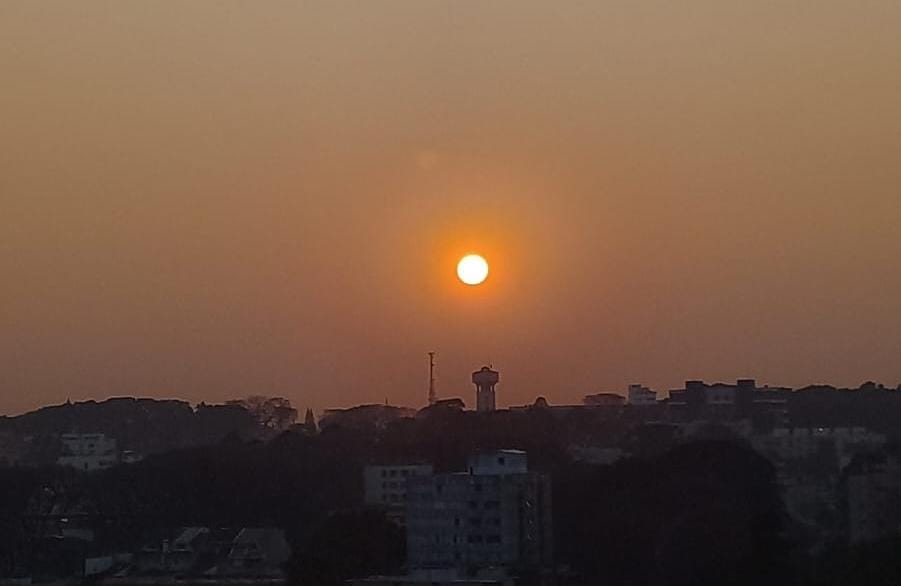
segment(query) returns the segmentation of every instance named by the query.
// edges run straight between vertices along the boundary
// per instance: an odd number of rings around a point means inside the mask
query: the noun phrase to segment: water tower
[[[472,381],[477,387],[476,403],[478,412],[489,412],[496,410],[496,404],[495,387],[499,380],[499,373],[484,365],[481,369],[472,374]]]

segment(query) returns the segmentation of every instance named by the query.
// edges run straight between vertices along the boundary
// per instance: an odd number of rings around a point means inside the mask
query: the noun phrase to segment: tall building
[[[552,561],[551,502],[549,478],[529,471],[525,452],[513,450],[502,450],[471,457],[465,473],[410,477],[407,486],[407,541],[408,563],[411,569],[443,569],[455,568],[463,572],[486,567],[535,568],[549,565]]]
[[[499,380],[499,373],[484,365],[481,369],[472,374],[472,381],[476,386],[476,403],[478,412],[488,412],[496,410],[496,396],[495,387]]]

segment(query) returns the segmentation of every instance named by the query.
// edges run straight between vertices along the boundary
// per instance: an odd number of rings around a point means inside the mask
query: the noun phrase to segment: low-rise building
[[[91,471],[109,468],[117,464],[119,459],[116,439],[108,437],[101,433],[91,433],[89,434],[64,434],[60,437],[62,445],[62,454],[56,462],[61,466],[66,466],[86,471]]]
[[[657,404],[657,393],[650,389],[639,384],[631,384],[628,388],[628,392],[627,401],[629,405],[638,406],[651,406]]]
[[[135,569],[138,573],[179,573],[183,574],[198,570],[198,566],[203,556],[215,550],[211,542],[211,530],[206,527],[185,527],[180,529],[172,536],[150,544],[146,544],[134,557]]]
[[[586,395],[583,400],[583,405],[590,407],[619,407],[625,405],[625,397],[615,393],[607,393],[603,392],[594,394]]]
[[[220,568],[223,573],[254,576],[281,576],[283,572],[282,566],[290,559],[291,550],[282,530],[274,528],[244,528],[236,536],[229,551],[227,566]]]
[[[719,383],[708,384],[699,380],[686,381],[683,389],[670,390],[667,404],[671,417],[676,420],[687,421],[703,419],[726,420],[756,416],[765,416],[776,424],[783,424],[786,417],[788,396],[792,392],[789,388],[762,386],[758,387],[755,379],[738,379],[735,384]]]

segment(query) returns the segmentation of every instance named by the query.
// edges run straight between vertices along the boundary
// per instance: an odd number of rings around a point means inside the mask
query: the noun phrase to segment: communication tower
[[[436,403],[437,399],[435,373],[435,357],[436,353],[434,351],[428,352],[429,360],[429,381],[428,404],[433,405]]]

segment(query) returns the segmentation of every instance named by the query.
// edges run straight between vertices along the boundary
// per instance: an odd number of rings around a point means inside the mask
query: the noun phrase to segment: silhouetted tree
[[[287,571],[289,579],[295,584],[304,584],[322,586],[340,586],[348,579],[373,575],[391,575],[401,572],[405,554],[405,542],[403,530],[385,518],[384,514],[374,511],[336,513],[331,516],[304,542],[294,546],[294,554],[288,564]]]
[[[571,466],[554,478],[554,521],[559,561],[568,563],[590,583],[682,585],[753,583],[771,583],[788,569],[781,535],[783,512],[773,469],[769,462],[743,446],[731,442],[709,441],[686,444],[654,460],[631,459],[609,466]]]
[[[896,535],[877,542],[848,547],[840,546],[827,551],[821,556],[818,569],[807,582],[815,586],[836,586],[855,585],[878,586],[896,586],[901,583],[901,557],[898,553],[901,549],[901,536]]]
[[[289,400],[282,397],[270,397],[258,395],[253,395],[243,399],[228,401],[227,405],[239,405],[244,408],[265,428],[278,432],[286,430],[297,421],[298,414],[297,410],[293,408]]]

